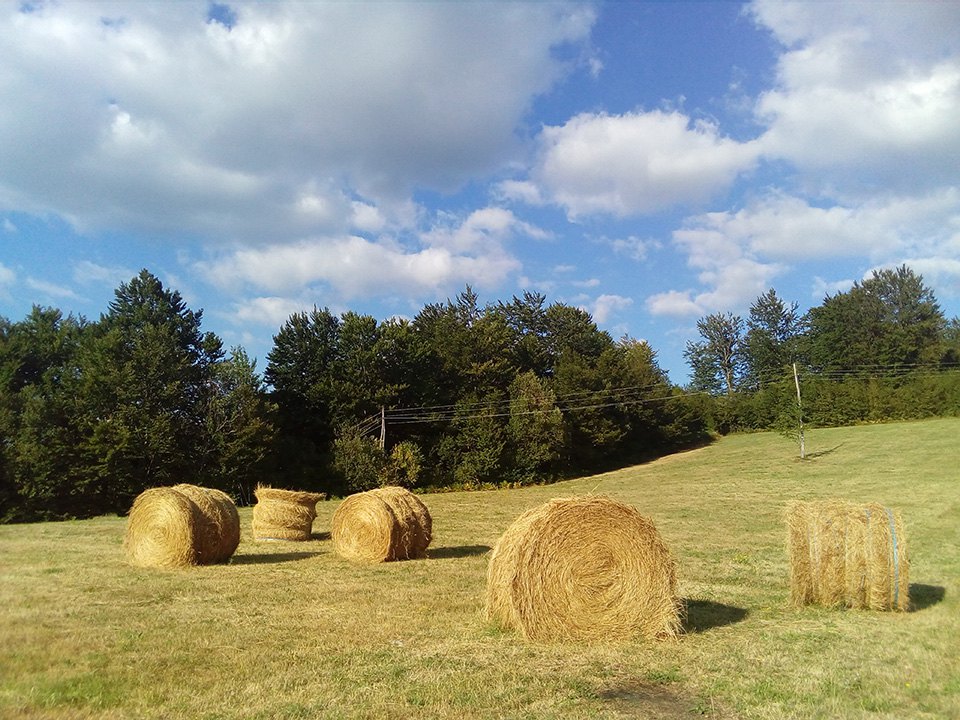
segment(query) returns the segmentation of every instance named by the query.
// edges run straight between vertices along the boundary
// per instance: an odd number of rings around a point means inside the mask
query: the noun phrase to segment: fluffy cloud
[[[520,270],[520,263],[507,249],[506,244],[515,237],[542,239],[545,235],[540,229],[519,220],[509,211],[497,208],[476,210],[457,224],[450,218],[421,234],[416,248],[409,248],[388,235],[375,241],[353,235],[305,240],[269,247],[246,246],[194,264],[194,270],[222,289],[238,293],[248,287],[274,294],[238,305],[235,318],[265,323],[269,318],[288,315],[294,301],[285,299],[299,294],[306,288],[324,286],[333,292],[328,294],[342,301],[363,296],[384,297],[405,294],[415,297],[432,296],[468,283],[481,288],[498,287],[510,274]]]
[[[960,188],[945,188],[919,197],[883,197],[856,205],[819,207],[802,198],[781,193],[772,193],[735,212],[708,213],[688,220],[685,229],[674,235],[698,254],[722,252],[718,244],[737,255],[742,248],[767,258],[785,261],[815,260],[839,257],[869,257],[877,261],[883,258],[907,256],[919,252],[927,253],[936,250],[960,256],[960,247],[951,249],[951,244],[960,226]]]
[[[595,18],[591,8],[577,4],[509,4],[385,3],[372,8],[362,3],[236,3],[233,23],[209,22],[207,2],[179,2],[160,11],[148,3],[7,4],[0,13],[0,55],[5,59],[0,104],[12,112],[0,114],[0,207],[61,214],[81,229],[107,227],[249,240],[277,240],[374,228],[386,220],[354,202],[385,208],[404,200],[415,186],[449,190],[478,173],[494,170],[515,152],[515,130],[536,95],[547,91],[569,68],[552,51],[561,44],[585,42]]]
[[[923,274],[935,290],[957,295],[958,279],[956,269],[960,261],[960,189],[946,188],[922,196],[879,198],[861,205],[818,207],[801,198],[774,192],[737,211],[707,213],[690,218],[673,235],[674,244],[687,256],[688,265],[698,271],[701,290],[671,291],[648,298],[647,307],[655,315],[689,315],[744,307],[770,285],[770,281],[795,264],[842,258],[869,258],[875,265],[894,266],[906,262]],[[848,289],[850,280],[828,282],[817,277],[811,292],[819,300],[825,292]]]
[[[2,263],[0,263],[0,293],[6,288],[12,285],[16,282],[16,275],[14,271],[7,267]]]
[[[652,111],[619,115],[597,114],[579,114],[561,126],[545,126],[540,136],[541,153],[532,174],[542,193],[565,208],[571,218],[594,213],[604,213],[621,216],[655,213],[679,205],[702,203],[730,186],[738,174],[754,166],[759,150],[753,143],[743,143],[721,136],[717,125],[704,121],[695,121],[679,112]],[[525,194],[515,191],[517,198]]]
[[[273,297],[257,297],[245,300],[234,304],[233,311],[229,317],[234,323],[242,325],[254,325],[272,327],[281,327],[292,314],[310,309],[313,304],[292,299],[272,296]]]
[[[691,297],[691,291],[681,291],[671,290],[648,297],[645,302],[647,309],[654,316],[671,316],[675,317],[694,316],[702,314],[702,309]]]
[[[98,284],[116,288],[122,283],[128,282],[139,272],[133,269],[121,266],[104,266],[86,260],[75,263],[73,270],[73,280],[83,285],[92,284]]]
[[[59,285],[31,277],[27,277],[25,282],[26,286],[32,290],[39,292],[41,295],[59,300],[66,299],[76,300],[80,298],[72,289]]]
[[[602,294],[595,299],[587,309],[598,324],[606,324],[616,312],[630,307],[633,303],[634,299],[614,294]]]
[[[760,142],[767,157],[787,160],[802,171],[810,189],[846,199],[870,196],[879,186],[902,191],[956,183],[956,169],[960,164],[960,139],[956,119],[960,114],[960,7],[957,3],[797,3],[763,2],[753,4],[754,17],[788,47],[779,60],[777,86],[761,96],[756,107],[758,119],[768,128]]]

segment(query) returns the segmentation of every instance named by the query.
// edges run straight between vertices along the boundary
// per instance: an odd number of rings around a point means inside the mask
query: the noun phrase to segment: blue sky
[[[385,317],[412,317],[424,304],[452,297],[468,283],[490,303],[530,290],[589,311],[604,330],[649,341],[674,382],[686,382],[683,347],[696,337],[696,319],[714,311],[747,314],[752,301],[769,287],[804,310],[880,268],[907,263],[934,289],[948,318],[960,310],[960,3],[698,2],[537,3],[139,2],[6,2],[0,5],[0,314],[18,321],[37,303],[96,319],[120,284],[145,266],[204,313],[204,328],[257,356],[262,370],[274,335],[290,313],[317,305]]]

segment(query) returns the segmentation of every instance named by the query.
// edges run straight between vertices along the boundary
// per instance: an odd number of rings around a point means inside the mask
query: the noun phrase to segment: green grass
[[[800,462],[791,443],[774,434],[732,435],[709,447],[607,474],[529,489],[423,496],[435,520],[431,560],[356,566],[337,558],[326,533],[336,502],[319,503],[314,540],[304,543],[256,543],[250,536],[250,509],[242,509],[243,540],[231,564],[178,571],[142,571],[126,566],[120,548],[126,520],[107,517],[86,521],[0,527],[0,717],[90,718],[618,718],[960,718],[960,419],[809,431],[809,459]],[[635,505],[654,520],[678,561],[681,590],[689,602],[688,633],[677,641],[612,645],[532,644],[492,627],[480,616],[488,549],[519,513],[550,498],[586,492],[602,492]],[[781,510],[789,499],[833,496],[882,502],[901,509],[909,536],[915,611],[904,614],[790,608]]]

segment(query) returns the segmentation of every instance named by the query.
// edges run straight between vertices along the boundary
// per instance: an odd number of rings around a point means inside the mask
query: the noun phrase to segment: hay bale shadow
[[[686,618],[684,626],[687,633],[700,633],[718,627],[722,627],[740,622],[746,618],[749,613],[747,609],[706,600],[687,599],[686,604]]]
[[[323,554],[319,552],[288,552],[286,553],[270,553],[242,555],[236,555],[231,559],[231,564],[266,564],[298,561],[307,559]]]
[[[312,533],[311,539],[314,540],[325,541],[331,539],[331,532],[327,531],[322,532],[316,532]]]
[[[910,601],[910,611],[913,612],[924,610],[943,601],[946,594],[946,589],[942,586],[911,583],[909,587]]]
[[[490,551],[491,547],[487,545],[468,545],[464,546],[452,546],[430,549],[429,554],[429,559],[440,559],[459,558],[482,555]]]

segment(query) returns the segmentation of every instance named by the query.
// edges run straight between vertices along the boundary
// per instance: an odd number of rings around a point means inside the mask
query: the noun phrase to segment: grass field
[[[435,520],[431,559],[373,566],[353,566],[334,555],[327,531],[337,502],[320,502],[312,541],[301,543],[253,542],[250,532],[251,509],[241,509],[243,539],[231,564],[178,571],[135,570],[122,557],[123,518],[0,527],[0,717],[99,718],[632,718],[960,718],[960,418],[808,432],[808,460],[800,462],[791,443],[774,434],[734,435],[705,448],[599,476],[528,489],[423,496]],[[687,633],[680,640],[613,645],[531,644],[490,627],[481,614],[488,550],[517,514],[550,498],[590,492],[603,493],[635,505],[653,520],[678,561],[681,592],[688,601]],[[782,507],[789,499],[835,496],[881,502],[901,509],[909,536],[913,611],[899,614],[789,607]]]

